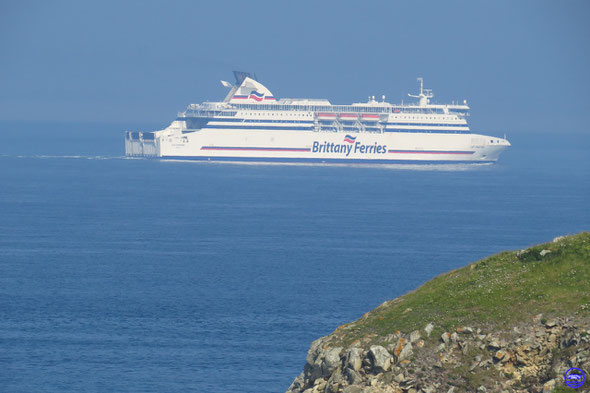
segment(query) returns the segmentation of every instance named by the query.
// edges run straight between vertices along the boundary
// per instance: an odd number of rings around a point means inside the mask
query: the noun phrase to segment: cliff
[[[339,327],[331,334],[312,342],[303,371],[294,381],[286,393],[408,393],[513,392],[562,392],[575,390],[564,385],[564,373],[573,366],[590,373],[590,233],[584,232],[577,235],[557,238],[552,242],[513,252],[503,252],[435,278],[414,291],[382,304],[356,321]],[[590,381],[575,391],[590,392]]]

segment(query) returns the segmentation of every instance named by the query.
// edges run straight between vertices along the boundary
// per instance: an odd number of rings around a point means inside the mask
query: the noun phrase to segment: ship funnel
[[[256,75],[251,73],[234,71],[234,75],[236,79],[236,85],[232,87],[223,102],[234,103],[242,103],[246,104],[259,103],[269,103],[277,101],[270,91],[256,79]],[[223,80],[222,85],[226,86],[226,85]]]
[[[237,71],[233,71],[234,76],[236,80],[236,85],[238,86],[242,84],[246,78],[249,78],[253,80],[258,81],[258,79],[255,74],[249,72]]]

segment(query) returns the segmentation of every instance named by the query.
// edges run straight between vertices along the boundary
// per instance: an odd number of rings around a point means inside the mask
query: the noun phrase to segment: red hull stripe
[[[200,150],[214,150],[221,151],[225,150],[238,151],[276,151],[297,152],[308,152],[312,149],[308,148],[291,148],[269,147],[233,147],[211,146],[203,146]]]
[[[426,151],[406,150],[388,150],[388,153],[392,153],[411,154],[473,154],[476,152],[472,151]]]

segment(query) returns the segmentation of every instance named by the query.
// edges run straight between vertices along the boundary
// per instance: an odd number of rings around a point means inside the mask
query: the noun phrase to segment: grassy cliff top
[[[503,328],[531,320],[532,316],[541,313],[547,318],[561,316],[586,318],[590,316],[590,233],[584,232],[579,234],[560,238],[552,242],[535,246],[526,250],[502,252],[462,268],[441,275],[423,285],[416,290],[391,301],[386,302],[356,321],[340,327],[330,336],[331,345],[347,345],[358,339],[369,338],[373,341],[399,330],[405,333],[422,328],[431,321],[435,327],[435,337],[444,331],[451,331],[462,326],[485,326]]]

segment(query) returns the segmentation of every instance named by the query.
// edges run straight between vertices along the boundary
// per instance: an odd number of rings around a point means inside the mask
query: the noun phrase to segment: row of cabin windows
[[[257,116],[264,115],[276,117],[277,116],[285,117],[285,116],[289,117],[300,116],[309,117],[313,117],[313,114],[301,113],[283,114],[285,113],[274,113],[254,112],[245,112],[244,115],[249,116]]]
[[[391,107],[376,107],[370,106],[366,107],[360,106],[330,105],[331,106],[319,105],[294,105],[272,104],[264,104],[262,109],[259,104],[233,104],[232,106],[237,109],[254,110],[277,111],[291,111],[314,112],[347,112],[386,113],[396,113],[395,110],[400,110],[399,108]],[[445,114],[442,108],[430,108],[406,107],[402,109],[404,113]]]
[[[275,113],[267,113],[266,114],[274,117],[278,116],[285,117],[285,116],[292,117],[296,116],[313,117],[313,114],[309,113],[305,113],[303,114],[299,113],[295,114],[295,113],[291,114]],[[428,117],[420,116],[401,116],[399,115],[395,118],[408,119],[424,119],[435,120],[440,119],[440,117],[426,116]],[[250,113],[245,113],[245,115],[254,116],[260,116],[266,113],[261,112],[252,112]],[[450,118],[452,120],[457,120],[459,119],[455,116]]]

